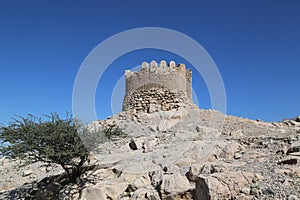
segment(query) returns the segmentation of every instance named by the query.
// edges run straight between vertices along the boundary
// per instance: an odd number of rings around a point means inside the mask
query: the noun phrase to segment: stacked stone
[[[183,103],[187,103],[192,101],[191,94],[192,87],[191,83],[192,77],[191,70],[186,70],[185,65],[181,64],[176,65],[175,61],[171,61],[168,65],[166,61],[162,60],[159,64],[155,61],[151,61],[150,63],[144,62],[143,61],[141,70],[136,72],[132,72],[129,70],[125,70],[126,86],[126,90],[122,110],[134,109],[138,112],[143,112],[150,113],[161,110],[162,111],[167,111],[179,107],[179,105]]]
[[[159,110],[166,111],[176,108],[178,108],[180,103],[184,102],[186,99],[183,93],[179,91],[170,91],[162,86],[157,84],[153,84],[150,86],[144,87],[134,92],[133,93],[128,101],[127,107],[131,109],[135,108],[137,112],[144,112],[151,113]]]

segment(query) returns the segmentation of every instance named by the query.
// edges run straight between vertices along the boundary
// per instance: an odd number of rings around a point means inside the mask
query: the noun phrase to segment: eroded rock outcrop
[[[86,171],[76,182],[63,185],[58,181],[54,184],[44,183],[43,189],[58,187],[59,192],[55,195],[59,199],[180,199],[273,199],[295,198],[300,192],[300,182],[299,149],[300,137],[296,126],[285,125],[279,122],[280,127],[273,123],[268,123],[224,115],[216,111],[202,110],[197,109],[190,105],[184,105],[179,108],[164,112],[158,111],[151,113],[132,113],[125,111],[104,121],[93,122],[93,127],[118,127],[129,135],[125,138],[101,143],[92,153],[90,164],[98,166],[92,170]],[[22,186],[25,182],[38,181],[49,174],[45,167],[34,165],[23,168],[17,171],[13,161],[1,159],[1,191],[0,198],[24,198],[28,195],[33,197],[37,195],[50,194],[38,192],[37,182]],[[211,126],[212,115],[218,117],[223,117],[224,123],[221,128]],[[164,120],[170,124],[161,125]],[[14,181],[18,180],[17,186]]]

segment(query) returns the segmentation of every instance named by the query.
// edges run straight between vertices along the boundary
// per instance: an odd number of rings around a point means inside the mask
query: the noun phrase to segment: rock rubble
[[[106,120],[94,122],[94,126],[105,127],[118,127],[129,135],[128,137],[102,143],[91,154],[93,158],[88,165],[97,166],[91,170],[87,171],[74,183],[63,184],[63,179],[51,179],[52,176],[62,174],[58,167],[48,171],[40,164],[31,165],[26,168],[16,168],[16,161],[1,159],[0,199],[31,198],[41,196],[45,199],[84,199],[150,199],[154,200],[181,199],[292,199],[298,199],[300,192],[300,168],[299,159],[300,145],[299,125],[296,120],[270,123],[231,116],[227,116],[212,110],[200,110],[190,105],[186,105],[166,111],[158,111],[146,113],[129,110],[123,112]],[[214,119],[222,119],[222,125],[215,126]]]

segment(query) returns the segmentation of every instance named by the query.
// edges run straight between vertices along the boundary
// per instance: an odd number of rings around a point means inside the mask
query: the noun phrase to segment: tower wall
[[[141,71],[136,72],[132,72],[129,70],[125,70],[126,90],[123,105],[123,110],[126,110],[130,108],[136,108],[139,110],[149,112],[150,104],[156,104],[157,109],[166,110],[178,107],[178,103],[190,102],[192,101],[192,97],[191,93],[192,89],[192,77],[191,70],[186,70],[184,63],[176,66],[175,62],[171,61],[167,67],[166,61],[161,61],[159,65],[153,60],[150,64],[143,62]]]

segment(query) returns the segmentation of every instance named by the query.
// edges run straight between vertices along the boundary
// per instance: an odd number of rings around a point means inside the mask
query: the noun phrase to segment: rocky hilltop
[[[105,142],[92,152],[87,166],[94,166],[79,178],[76,183],[68,184],[63,183],[63,170],[56,166],[50,168],[38,163],[19,168],[17,166],[18,161],[9,160],[2,158],[0,165],[0,199],[114,199],[149,199],[154,200],[165,199],[197,199],[201,200],[214,199],[284,199],[295,200],[300,197],[300,118],[271,123],[226,115],[212,110],[201,110],[191,104],[189,105],[182,105],[178,108],[167,111],[156,111],[151,113],[137,112],[130,110],[124,111],[106,120],[93,122],[89,128],[106,127],[118,127],[129,135],[126,138]]]

